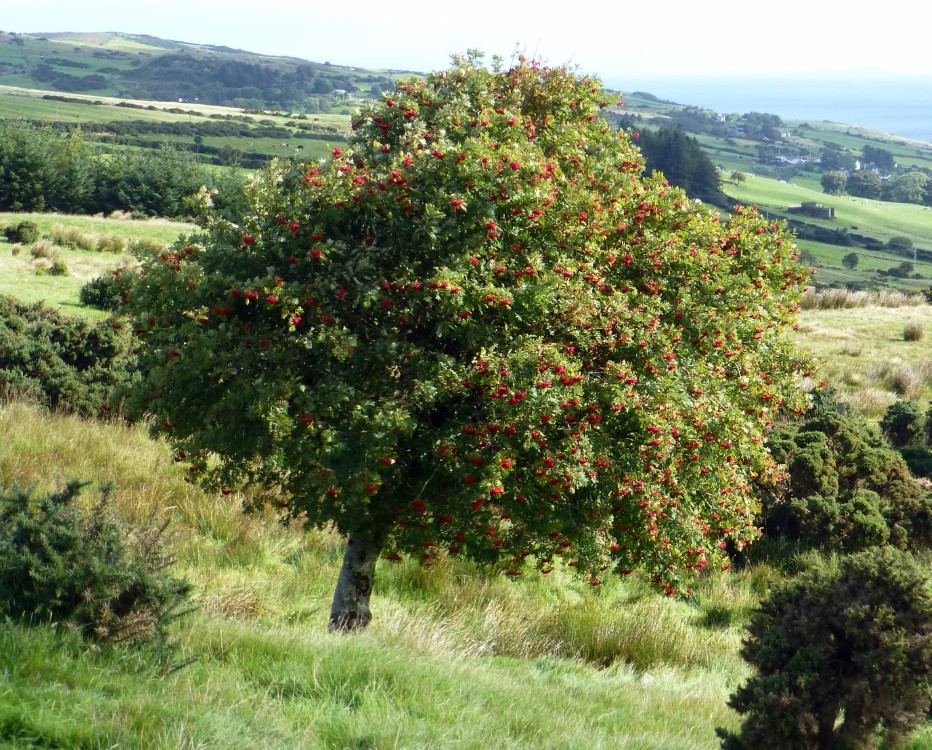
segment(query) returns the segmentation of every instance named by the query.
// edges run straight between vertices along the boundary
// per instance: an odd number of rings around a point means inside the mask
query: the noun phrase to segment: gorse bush
[[[925,427],[925,416],[922,412],[917,402],[910,400],[899,400],[890,406],[881,420],[880,427],[892,446],[896,448],[913,445],[922,445],[926,442]]]
[[[65,276],[69,275],[69,269],[66,263],[59,259],[54,259],[47,270],[47,273],[52,276]]]
[[[0,614],[32,622],[48,621],[73,625],[90,638],[109,642],[164,641],[168,624],[178,615],[191,587],[168,573],[173,559],[166,551],[165,524],[130,530],[117,522],[109,513],[107,489],[102,491],[100,502],[89,511],[80,510],[76,502],[84,483],[72,481],[63,490],[38,497],[14,484],[0,495]]]
[[[82,319],[70,318],[40,304],[27,305],[7,296],[0,296],[0,395],[21,397],[42,403],[52,408],[88,415],[98,414],[112,389],[128,378],[131,364],[126,335],[111,322],[92,323]]]
[[[756,672],[732,697],[729,704],[745,717],[738,734],[719,730],[724,750],[844,750],[876,748],[883,739],[887,748],[899,747],[924,718],[929,707],[929,682],[932,675],[932,604],[925,575],[909,555],[888,547],[843,558],[837,567],[809,571],[771,593],[751,620],[742,654]]]
[[[913,475],[919,477],[932,477],[932,406],[923,414],[915,401],[897,401],[889,407],[881,422],[881,428],[890,442],[902,456]]]
[[[852,551],[889,543],[904,549],[928,546],[932,540],[932,500],[915,481],[902,457],[888,445],[883,435],[855,413],[842,415],[827,409],[800,423],[777,429],[767,438],[775,459],[786,466],[787,482],[764,493],[760,521],[767,537],[791,541],[806,547]]]
[[[3,231],[8,241],[12,243],[30,244],[38,240],[40,236],[38,225],[34,222],[25,220],[13,225],[5,227]]]
[[[125,267],[118,267],[112,271],[89,281],[80,288],[79,296],[81,303],[98,309],[113,311],[117,310],[125,297],[130,280],[133,271]]]
[[[932,477],[932,451],[929,447],[915,445],[911,446],[904,446],[898,450],[909,468],[910,472],[917,477],[928,478]]]

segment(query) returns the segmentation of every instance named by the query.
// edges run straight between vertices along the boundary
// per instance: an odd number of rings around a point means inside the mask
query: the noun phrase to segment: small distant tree
[[[850,410],[845,414],[825,410],[799,423],[782,426],[771,433],[768,442],[774,458],[786,467],[787,482],[764,492],[760,522],[768,538],[789,540],[799,547],[850,552],[889,543],[903,549],[922,549],[932,543],[932,499],[912,477],[904,460],[888,443],[877,427]]]
[[[901,236],[894,236],[889,239],[887,243],[888,247],[894,252],[898,254],[908,254],[912,252],[914,245],[913,241],[909,237]]]
[[[843,174],[854,169],[856,161],[855,155],[851,152],[833,143],[827,143],[823,149],[820,156],[820,166],[823,171],[839,171]]]
[[[832,750],[877,748],[882,739],[887,748],[902,747],[910,732],[921,724],[929,707],[929,684],[932,673],[932,606],[926,576],[909,555],[887,546],[842,559],[836,568],[809,571],[772,592],[751,619],[742,654],[756,672],[731,698],[728,704],[745,717],[737,734],[718,729],[724,750]]]
[[[462,555],[518,576],[528,561],[546,573],[561,559],[596,586],[605,573],[647,569],[658,587],[671,596],[704,566],[722,564],[726,541],[741,547],[757,537],[752,479],[772,476],[776,468],[763,440],[776,410],[801,406],[795,379],[800,365],[782,334],[793,321],[805,276],[784,228],[745,208],[724,220],[656,177],[644,179],[642,160],[633,142],[598,115],[608,102],[597,80],[523,60],[489,70],[472,54],[447,70],[404,84],[354,118],[351,145],[323,163],[276,164],[254,181],[245,221],[237,224],[208,213],[204,232],[145,260],[128,301],[137,332],[141,375],[132,394],[132,408],[156,414],[155,426],[185,458],[190,476],[222,489],[254,484],[275,486],[284,512],[315,526],[333,525],[348,537],[329,622],[338,631],[366,626],[376,561],[406,553],[428,565],[444,555]]]
[[[891,267],[885,271],[881,271],[881,273],[898,278],[907,278],[913,276],[915,272],[915,265],[910,261],[904,261],[896,266]]]
[[[896,164],[894,154],[889,150],[869,145],[865,145],[862,150],[862,154],[863,158],[866,163],[871,163],[878,169],[886,173],[893,172],[896,168]]]
[[[926,194],[927,187],[930,181],[929,176],[921,172],[910,172],[897,177],[886,187],[884,195],[885,199],[890,201],[906,203],[923,204]]]
[[[854,270],[857,266],[859,262],[859,256],[856,252],[852,252],[842,257],[842,263],[845,268],[849,270]]]
[[[743,172],[739,171],[733,171],[731,174],[731,180],[734,184],[739,185],[747,179],[747,175]]]
[[[832,195],[844,195],[847,183],[847,176],[846,172],[837,170],[826,172],[822,175],[821,183],[824,193]]]
[[[872,171],[861,170],[852,173],[847,176],[846,185],[845,189],[847,193],[853,196],[871,199],[879,199],[883,191],[883,183],[880,177],[877,173]]]

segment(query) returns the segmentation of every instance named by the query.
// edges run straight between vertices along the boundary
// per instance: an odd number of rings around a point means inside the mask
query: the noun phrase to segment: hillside
[[[167,145],[189,151],[214,164],[256,169],[274,157],[320,158],[348,138],[350,113],[411,72],[357,68],[115,32],[29,35],[0,32],[0,118],[22,119],[70,131],[77,127],[108,150],[126,147],[151,149]],[[667,178],[704,200],[725,208],[736,202],[754,203],[792,226],[809,263],[820,269],[819,283],[923,290],[932,278],[932,242],[925,210],[932,200],[932,144],[908,140],[847,124],[783,121],[778,115],[762,113],[724,114],[705,108],[681,105],[638,90],[623,95],[624,104],[607,112],[618,125],[643,131],[645,144],[652,132],[682,132],[689,136],[659,138],[670,148],[692,141],[715,165],[682,177],[663,167]],[[826,174],[851,170],[871,153],[890,162],[877,176],[876,194],[826,195],[821,183]],[[814,204],[834,212],[825,218],[797,213],[801,207]],[[688,149],[661,162],[665,164],[695,162]],[[854,269],[841,262],[853,253],[859,258]],[[714,184],[720,179],[724,197]]]
[[[745,211],[726,219],[641,174],[637,149],[597,116],[600,93],[587,82],[567,89],[556,70],[554,98],[514,77],[482,91],[476,123],[512,90],[529,93],[512,106],[553,120],[523,129],[504,105],[462,141],[440,141],[470,118],[438,74],[415,101],[396,95],[359,119],[352,152],[330,145],[348,136],[348,116],[269,111],[0,86],[0,171],[18,162],[43,205],[0,215],[0,392],[0,573],[0,748],[424,748],[717,750],[717,729],[737,730],[743,708],[730,698],[756,667],[742,644],[754,630],[759,605],[807,566],[820,577],[817,605],[785,620],[807,624],[810,644],[792,639],[789,668],[776,670],[771,704],[800,726],[817,701],[852,684],[876,706],[897,702],[860,684],[899,685],[907,674],[917,733],[900,744],[886,726],[885,746],[932,750],[932,724],[926,715],[930,651],[903,653],[906,640],[928,646],[932,606],[918,634],[899,626],[900,601],[925,593],[926,581],[888,572],[861,586],[832,577],[847,553],[890,543],[912,549],[926,574],[932,561],[932,484],[913,484],[902,458],[855,409],[878,419],[903,396],[930,415],[932,306],[902,295],[832,294],[807,293],[786,232]],[[122,175],[142,174],[139,193],[151,198],[189,161],[207,181],[186,184],[217,209],[198,224],[166,222],[167,210],[112,211],[73,202],[52,214],[51,201],[83,184],[91,197]],[[368,518],[386,519],[369,629],[355,634],[332,633],[326,622],[342,556]],[[932,243],[923,208],[838,196],[830,203],[838,219],[804,217],[830,234],[836,220],[885,245],[902,232]],[[152,574],[173,570],[190,588],[190,611],[141,600],[135,584],[89,585],[83,564],[105,573],[123,566],[97,540],[122,539]],[[248,170],[202,163],[260,154],[262,142],[290,159],[251,180],[243,201],[223,215],[224,187],[207,194],[212,176],[247,180]],[[778,216],[814,189],[747,172],[727,189]],[[74,514],[28,513],[26,486],[41,509],[71,480],[92,482]],[[804,367],[806,382],[825,377],[846,407],[826,396],[804,420],[791,419]],[[852,699],[822,729],[872,727]],[[206,475],[228,457],[252,474],[241,481]],[[210,457],[182,436],[198,420],[209,435]],[[131,377],[144,407],[121,409],[120,395]],[[372,570],[354,575],[355,591],[368,599]],[[647,573],[651,544],[667,567]],[[131,287],[127,265],[150,258]],[[728,540],[758,536],[752,525],[766,531],[749,549]],[[795,362],[797,341],[819,368]],[[878,630],[886,647],[861,656]],[[680,592],[665,573],[683,564]],[[770,451],[788,482],[776,485]],[[137,157],[168,168],[143,172]],[[411,155],[405,133],[422,135]],[[58,608],[68,597],[82,612]]]
[[[270,108],[310,112],[325,111],[352,98],[373,96],[390,87],[400,71],[374,71],[290,58],[269,56],[223,47],[208,46],[115,32],[89,33],[57,33],[38,36],[0,32],[0,84],[68,93],[81,93],[135,99],[201,103],[250,108]]]

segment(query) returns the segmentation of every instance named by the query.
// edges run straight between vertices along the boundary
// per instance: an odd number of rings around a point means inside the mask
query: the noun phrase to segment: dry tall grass
[[[76,226],[57,224],[52,226],[47,235],[50,240],[61,246],[93,252],[122,253],[127,251],[129,244],[125,237],[112,233],[105,233],[85,232]]]
[[[885,307],[889,308],[912,307],[925,304],[927,301],[924,295],[891,290],[871,291],[856,291],[844,289],[831,289],[817,290],[810,288],[804,293],[800,303],[801,308],[806,310],[819,309],[842,309],[872,307]]]
[[[113,507],[126,521],[140,524],[152,518],[170,518],[177,546],[178,573],[196,585],[195,597],[205,616],[226,620],[304,622],[323,629],[342,554],[343,539],[334,532],[281,524],[273,511],[245,516],[241,497],[210,495],[185,482],[166,445],[150,439],[144,427],[83,421],[16,403],[0,404],[0,474],[4,482],[52,488],[74,478],[114,484]],[[524,659],[563,658],[601,666],[622,662],[644,669],[663,665],[690,668],[718,668],[723,659],[733,664],[741,636],[736,628],[703,628],[704,608],[658,596],[639,577],[608,581],[597,591],[564,569],[545,577],[533,571],[515,583],[466,561],[444,560],[428,571],[415,562],[380,563],[373,603],[377,617],[369,633],[379,641],[459,658],[501,656]],[[719,609],[743,613],[749,608],[747,587],[739,581],[729,587],[710,579],[693,584]],[[88,490],[83,500],[93,504],[95,493]]]

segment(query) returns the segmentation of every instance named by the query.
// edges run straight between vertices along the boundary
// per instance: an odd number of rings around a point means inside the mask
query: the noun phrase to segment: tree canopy
[[[258,176],[251,188],[252,209],[238,224],[208,213],[204,231],[145,261],[129,300],[139,338],[140,377],[130,404],[151,412],[193,477],[222,490],[256,484],[275,488],[282,511],[315,526],[334,524],[349,540],[330,619],[336,629],[365,626],[376,558],[411,554],[430,564],[441,555],[464,555],[518,576],[528,562],[546,573],[562,560],[597,586],[605,573],[646,569],[667,595],[686,589],[689,574],[726,561],[721,551],[729,541],[739,547],[757,537],[752,481],[765,481],[777,471],[763,438],[777,410],[799,407],[798,361],[780,333],[793,323],[804,273],[783,227],[741,207],[726,220],[656,177],[646,178],[636,145],[598,114],[610,102],[595,79],[521,59],[509,67],[470,55],[423,80],[407,81],[355,117],[352,142],[321,163],[279,164]]]

